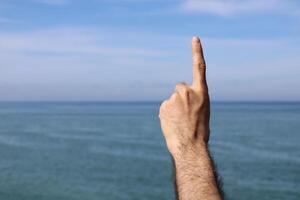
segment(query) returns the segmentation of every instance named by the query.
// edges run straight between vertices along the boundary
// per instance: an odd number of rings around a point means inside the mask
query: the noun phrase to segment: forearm
[[[180,150],[173,155],[176,178],[176,184],[178,195],[178,200],[221,200],[222,198],[220,192],[218,188],[217,178],[214,172],[214,166],[209,154],[209,152],[206,144],[204,142],[196,145],[181,148]]]

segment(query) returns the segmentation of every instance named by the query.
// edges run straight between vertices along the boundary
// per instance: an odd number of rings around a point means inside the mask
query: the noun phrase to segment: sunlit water
[[[161,132],[157,115],[159,103],[0,103],[0,200],[11,200],[111,200],[128,199],[133,200],[174,199],[172,180],[172,170],[170,158],[165,146]],[[233,200],[300,199],[300,103],[214,103],[212,107],[211,136],[210,147],[217,164],[219,172],[223,179],[226,196]]]

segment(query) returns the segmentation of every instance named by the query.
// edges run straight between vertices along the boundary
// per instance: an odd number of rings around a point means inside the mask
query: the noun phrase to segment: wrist
[[[202,155],[208,151],[207,143],[203,140],[199,140],[197,141],[192,141],[186,144],[184,144],[176,145],[176,148],[174,148],[171,150],[170,151],[173,158],[175,162],[186,162],[189,160],[196,160],[202,157],[200,156]]]

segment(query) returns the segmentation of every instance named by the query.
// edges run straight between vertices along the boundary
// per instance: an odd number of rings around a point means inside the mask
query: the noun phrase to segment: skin
[[[217,179],[213,163],[208,150],[208,143],[210,132],[209,128],[210,110],[210,103],[208,91],[208,87],[206,81],[206,67],[201,44],[199,37],[193,37],[192,42],[193,68],[193,82],[190,86],[183,83],[176,84],[175,91],[168,100],[164,101],[161,105],[159,115],[163,134],[169,151],[173,159],[175,168],[177,198],[180,200],[222,200],[221,192],[218,187]]]

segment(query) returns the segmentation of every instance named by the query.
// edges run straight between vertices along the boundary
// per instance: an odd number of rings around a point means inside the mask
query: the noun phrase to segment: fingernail
[[[194,36],[192,40],[194,42],[200,43],[200,40],[198,36]]]

